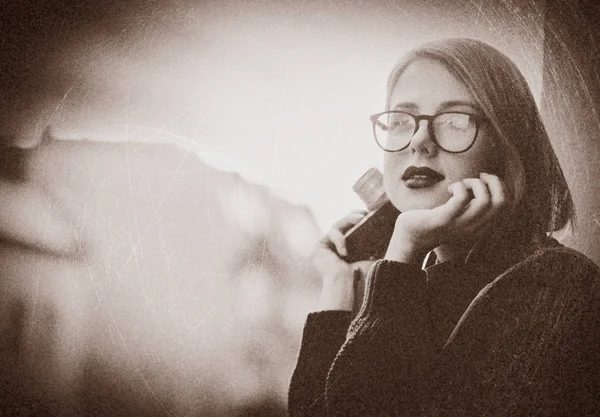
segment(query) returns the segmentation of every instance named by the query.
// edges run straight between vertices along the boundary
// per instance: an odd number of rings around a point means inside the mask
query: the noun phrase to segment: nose
[[[420,120],[417,130],[414,134],[412,138],[408,148],[410,153],[417,153],[426,154],[432,156],[436,155],[438,151],[438,147],[433,138],[430,130],[430,121],[424,120]]]

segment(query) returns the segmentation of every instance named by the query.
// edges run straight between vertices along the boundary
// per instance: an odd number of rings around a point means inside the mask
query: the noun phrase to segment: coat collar
[[[436,263],[437,259],[435,252],[432,249],[425,257],[422,264],[422,269],[427,270],[436,269],[443,265],[450,264],[458,266],[462,266],[492,268],[507,268],[517,263],[541,247],[554,246],[561,245],[554,238],[550,237],[545,238],[541,243],[534,243],[530,242],[526,243],[510,237],[498,238],[492,235],[475,243],[467,255],[464,259],[456,259],[441,263]]]

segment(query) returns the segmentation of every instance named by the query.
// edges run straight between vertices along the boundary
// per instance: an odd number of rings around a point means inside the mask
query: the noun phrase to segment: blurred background
[[[368,115],[383,110],[387,74],[402,54],[425,41],[451,36],[475,37],[500,49],[516,62],[531,85],[573,193],[579,220],[572,234],[559,237],[600,264],[600,195],[597,133],[600,129],[599,6],[590,0],[377,1],[373,2],[242,0],[192,2],[169,0],[104,1],[2,0],[0,9],[0,192],[3,202],[0,212],[0,294],[0,392],[3,415],[199,415],[284,416],[287,386],[294,366],[306,314],[316,306],[320,284],[306,258],[319,234],[338,218],[362,205],[350,187],[367,168],[381,165],[382,155],[372,139]]]

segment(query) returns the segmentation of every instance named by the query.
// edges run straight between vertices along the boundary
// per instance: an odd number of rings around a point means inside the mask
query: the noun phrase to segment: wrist
[[[397,242],[392,239],[389,245],[384,258],[385,259],[409,264],[418,262],[423,254],[424,252],[415,245],[407,241],[403,241]]]

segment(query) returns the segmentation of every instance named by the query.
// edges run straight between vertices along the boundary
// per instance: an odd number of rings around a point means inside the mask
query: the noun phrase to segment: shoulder
[[[587,256],[576,250],[565,246],[556,242],[550,245],[546,245],[535,250],[530,254],[507,270],[503,275],[507,277],[516,277],[525,275],[532,280],[532,284],[538,285],[553,286],[559,285],[565,281],[590,280],[597,281],[600,277],[600,268],[590,259]]]
[[[597,341],[600,334],[600,270],[585,254],[556,243],[531,250],[484,288],[473,301],[454,330],[445,347],[461,367],[456,373],[469,369],[472,389],[485,393],[476,397],[474,401],[481,401],[481,408],[503,410],[552,410],[550,403],[577,410],[583,400],[597,407],[596,392],[590,389],[599,377],[597,371],[600,361]]]
[[[551,243],[535,249],[500,275],[484,289],[480,295],[489,296],[510,294],[514,295],[519,294],[518,298],[522,298],[528,295],[538,294],[541,289],[554,293],[568,293],[573,296],[588,299],[590,296],[600,300],[600,269],[590,258],[578,251],[560,244],[552,239]]]
[[[571,329],[581,323],[600,320],[600,269],[584,254],[555,242],[549,245],[531,250],[482,289],[469,306],[458,325],[463,332],[473,335],[479,334],[478,338],[500,340],[517,332],[523,337],[546,331],[558,335],[560,329]],[[453,334],[452,339],[457,336]]]

